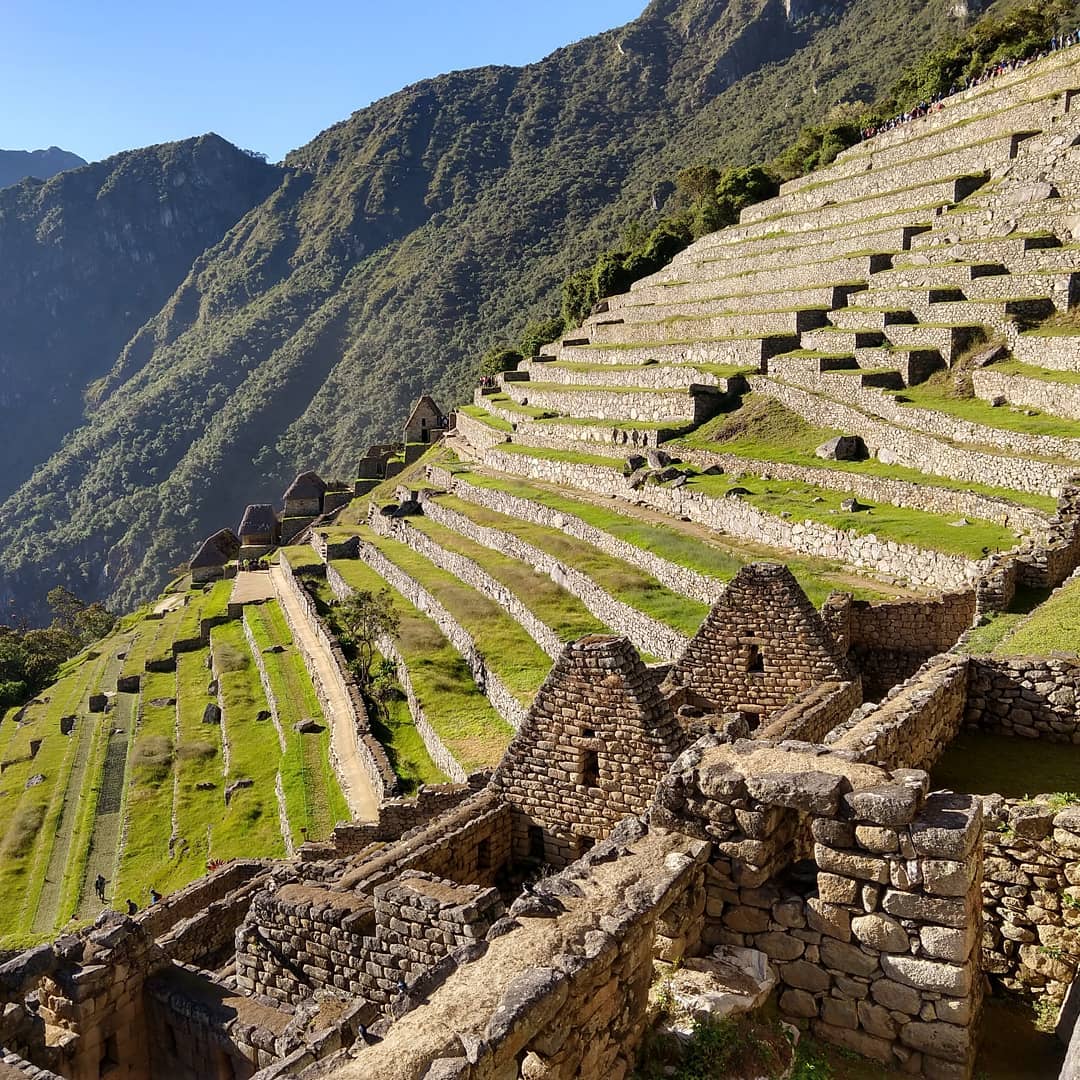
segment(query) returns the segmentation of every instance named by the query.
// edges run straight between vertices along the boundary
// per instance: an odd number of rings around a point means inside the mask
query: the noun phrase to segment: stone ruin
[[[1044,703],[1028,713],[1036,736],[1080,739],[1069,695],[1080,682],[1080,664],[1055,659],[1034,670],[1009,661],[938,655],[877,702],[861,703],[860,686],[831,631],[784,568],[758,563],[742,570],[675,665],[647,668],[627,638],[597,635],[566,645],[494,775],[387,803],[378,825],[341,825],[330,842],[306,845],[292,860],[234,862],[133,918],[107,912],[94,927],[0,965],[0,1045],[11,1076],[241,1078],[326,1076],[396,1078],[627,1077],[650,1020],[650,986],[677,962],[746,1008],[773,991],[781,1017],[815,1036],[919,1077],[970,1078],[987,975],[1016,994],[1064,996],[1075,975],[1079,920],[1066,900],[1080,885],[1080,811],[931,789],[927,771],[961,728],[999,730],[1011,715],[998,704],[1026,693]]]

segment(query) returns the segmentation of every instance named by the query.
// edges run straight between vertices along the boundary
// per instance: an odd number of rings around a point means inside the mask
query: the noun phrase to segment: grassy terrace
[[[330,761],[330,732],[322,713],[314,687],[277,602],[272,602],[245,607],[245,618],[259,647],[278,710],[279,720],[286,738],[286,751],[281,762],[282,783],[294,844],[328,838],[336,822],[349,820],[351,815]],[[299,734],[293,726],[306,717],[315,720],[323,729],[320,733]],[[285,651],[273,652],[274,647],[280,647]]]
[[[476,686],[466,663],[432,621],[396,591],[390,590],[400,622],[397,646],[406,664],[415,694],[429,723],[462,767],[467,770],[496,765],[514,733]],[[439,775],[423,748],[415,729],[396,708],[386,724],[393,738],[388,748],[398,773],[405,779],[412,773],[418,782],[430,782]],[[378,591],[387,587],[386,582],[361,560],[342,560],[331,563],[349,585],[358,590]]]
[[[939,371],[923,383],[908,387],[896,393],[896,400],[908,407],[930,409],[945,413],[960,419],[1002,430],[1038,436],[1080,439],[1080,421],[1068,420],[1031,410],[1033,416],[1006,408],[991,406],[987,401],[977,398],[959,397],[950,392],[949,373]],[[1074,456],[1080,461],[1080,443]]]
[[[254,781],[253,786],[235,791],[228,808],[223,808],[212,828],[211,847],[214,854],[222,858],[247,856],[256,851],[268,857],[283,856],[285,850],[278,817],[275,783],[281,755],[277,735],[270,720],[256,720],[257,714],[268,709],[257,672],[239,621],[216,627],[212,632],[212,646],[224,709],[223,736],[228,748],[227,781],[246,778]]]
[[[527,446],[513,443],[498,446],[498,451],[513,454],[545,460],[579,464],[594,465],[613,468],[622,468],[622,459],[593,454],[579,452]]]
[[[1004,375],[1012,375],[1057,384],[1074,386],[1080,384],[1080,372],[1044,368],[1012,360],[994,363],[987,371]]]
[[[435,597],[471,635],[490,668],[497,673],[518,700],[527,706],[547,674],[552,662],[520,625],[495,602],[464,585],[453,575],[440,569],[402,543],[366,532],[364,537],[392,562]]]
[[[53,919],[49,916],[35,926],[55,843],[64,840],[60,834],[71,775],[81,751],[89,751],[97,721],[86,712],[86,697],[98,688],[108,661],[108,650],[117,646],[116,635],[103,642],[103,652],[82,653],[79,659],[65,666],[66,672],[37,703],[28,706],[18,726],[9,715],[0,726],[0,759],[5,763],[0,790],[0,909],[6,913],[0,928],[0,946],[21,946],[32,940],[51,936]],[[60,734],[60,718],[78,714],[75,732],[70,737]],[[27,788],[26,782],[37,774],[46,780]],[[68,805],[73,825],[78,796]]]
[[[882,503],[860,512],[843,511],[840,506],[846,494],[796,481],[767,480],[743,475],[736,484],[749,491],[740,498],[758,509],[774,515],[789,513],[794,521],[808,520],[861,534],[872,533],[882,539],[978,560],[988,551],[1009,550],[1017,544],[1016,534],[1009,529],[976,519],[961,527],[953,525],[949,516]],[[722,497],[735,483],[727,476],[695,476],[687,486],[714,497]]]
[[[495,430],[509,433],[514,430],[513,425],[502,417],[496,416],[476,405],[467,405],[458,407],[457,412],[465,415]]]
[[[672,591],[638,568],[558,530],[526,522],[451,496],[439,498],[439,503],[465,516],[477,524],[515,536],[543,550],[564,564],[580,571],[615,598],[634,608],[691,636],[697,631],[708,610],[706,606]],[[515,560],[511,560],[519,567],[522,584],[534,589],[538,581],[550,581]],[[414,518],[412,523],[427,530],[433,523]],[[490,554],[489,550],[472,543],[472,547]],[[593,631],[586,629],[574,637]]]
[[[520,415],[524,418],[541,419],[548,418],[555,414],[547,410],[520,404],[503,391],[495,394],[485,396],[484,400],[493,404],[506,411]]]
[[[199,636],[202,619],[222,617],[227,613],[228,604],[234,582],[230,579],[225,579],[215,583],[209,588],[201,592],[194,590],[190,591],[188,602],[176,628],[176,640],[188,640]]]
[[[139,720],[129,752],[127,784],[125,792],[125,841],[119,856],[115,883],[111,881],[111,897],[121,903],[126,897],[138,898],[147,884],[160,888],[159,879],[164,880],[172,870],[170,854],[174,785],[176,707],[172,700],[175,694],[175,675],[171,673],[147,673],[142,678]]]
[[[176,676],[178,735],[175,758],[175,812],[177,838],[175,860],[165,881],[166,888],[177,888],[205,872],[206,859],[217,853],[210,850],[211,831],[223,813],[225,781],[221,726],[202,722],[205,706],[216,701],[207,691],[211,676],[207,666],[210,650],[203,648],[195,652],[178,655]],[[198,783],[213,783],[211,790],[198,790]]]
[[[1080,653],[1080,579],[1073,579],[1060,588],[1044,603],[1037,607],[1029,617],[1017,623],[1012,633],[1007,635],[993,650],[996,655],[1023,655],[1059,652]]]
[[[537,503],[558,512],[576,516],[590,525],[635,546],[722,582],[730,580],[745,563],[758,559],[776,558],[776,552],[763,546],[736,543],[726,536],[722,542],[711,530],[688,523],[679,522],[645,510],[626,506],[615,512],[609,505],[590,502],[583,491],[572,497],[557,489],[503,475],[496,476],[459,467],[454,470],[458,477],[474,486],[502,491]],[[814,603],[819,606],[832,590],[852,591],[859,599],[882,599],[899,591],[846,572],[839,563],[784,555],[784,560]]]
[[[909,482],[926,486],[974,493],[1004,499],[1049,513],[1056,509],[1056,500],[1052,497],[963,482],[924,473],[909,467],[882,463],[874,459],[855,462],[822,460],[815,455],[815,448],[843,432],[814,426],[773,399],[747,395],[741,409],[706,422],[693,432],[679,439],[668,448],[677,452],[678,447],[729,454],[755,460],[829,469]]]
[[[569,642],[590,634],[607,632],[607,628],[590,613],[581,600],[554,582],[551,578],[523,562],[495,551],[423,517],[416,517],[409,520],[409,526],[424,534],[441,547],[469,558],[502,584],[543,623],[554,631],[562,641]]]

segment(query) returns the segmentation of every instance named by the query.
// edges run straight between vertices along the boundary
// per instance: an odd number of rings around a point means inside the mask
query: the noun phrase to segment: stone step
[[[780,304],[789,309],[819,308],[827,310],[847,304],[849,297],[865,287],[865,281],[857,283],[830,284],[801,288],[764,287],[760,289],[727,294],[719,293],[707,299],[662,303],[643,303],[621,304],[590,316],[582,326],[593,337],[593,328],[618,324],[619,319],[626,324],[645,322],[653,323],[673,318],[699,318],[705,316],[738,313],[752,314],[774,311]]]
[[[627,346],[594,345],[580,346],[549,346],[551,358],[562,362],[582,362],[613,365],[654,363],[684,365],[706,364],[744,368],[759,368],[764,359],[779,352],[787,351],[798,345],[798,336],[793,333],[756,336],[744,334],[710,339],[700,337],[695,340],[669,341],[660,340]]]
[[[644,285],[639,281],[629,292],[602,301],[609,313],[621,312],[624,306],[647,303],[684,303],[711,299],[716,296],[809,289],[849,282],[865,282],[871,274],[890,268],[893,256],[888,254],[824,257],[815,246],[801,252],[801,260],[794,251],[782,251],[765,269],[749,269],[744,261],[713,261],[701,264],[703,279],[662,285]],[[712,271],[712,276],[704,277],[705,271]]]
[[[809,350],[819,350],[827,354],[837,355],[854,354],[856,349],[885,344],[885,335],[881,330],[849,329],[830,325],[806,332],[800,338],[802,348]]]
[[[585,419],[620,421],[626,420],[655,422],[668,421],[684,422],[688,418],[699,424],[716,413],[726,396],[713,386],[693,385],[681,390],[642,390],[629,387],[564,387],[553,384],[517,383],[506,386],[506,393],[519,404],[550,411],[561,416]]]
[[[909,386],[925,381],[931,374],[947,366],[946,362],[939,350],[920,347],[907,347],[892,345],[881,347],[855,350],[855,358],[859,367],[872,370],[895,369],[901,377],[902,384]],[[864,385],[886,385],[883,383],[864,383]],[[901,387],[891,386],[897,390]]]
[[[793,380],[803,375],[818,375],[826,372],[842,370],[857,369],[856,361],[852,355],[820,353],[800,350],[796,352],[777,355],[767,362],[766,371],[771,376],[786,380]]]
[[[1012,345],[1013,356],[1022,363],[1054,370],[1070,372],[1080,372],[1080,334],[1058,334],[1020,333],[1015,339]]]
[[[837,161],[859,156],[869,149],[876,151],[925,138],[928,131],[950,127],[962,121],[985,117],[989,114],[1017,103],[1037,100],[1047,95],[1068,92],[1077,82],[1075,49],[1068,49],[1009,74],[1004,75],[945,99],[941,110],[878,135],[864,143],[840,152]]]
[[[749,313],[734,312],[724,315],[712,315],[699,318],[673,317],[663,321],[598,325],[590,328],[591,344],[639,344],[666,340],[675,342],[714,338],[730,337],[742,334],[779,335],[786,334],[797,335],[804,331],[825,324],[827,308],[807,308],[799,310],[760,311]]]
[[[850,222],[854,212],[863,215],[863,219],[884,215],[903,214],[914,224],[935,209],[960,203],[987,182],[990,174],[982,173],[918,181],[864,198],[854,195],[847,199],[808,209],[790,209],[785,205],[768,206],[763,203],[752,209],[763,213],[736,227],[746,236],[782,229],[798,232],[827,225],[843,226]]]
[[[937,326],[924,323],[916,324],[893,324],[887,328],[887,339],[892,346],[927,350],[937,354],[946,364],[951,365],[955,358],[968,349],[983,331],[979,326]]]
[[[882,161],[868,160],[861,170],[849,167],[809,174],[817,180],[780,194],[771,210],[763,203],[747,208],[740,217],[741,224],[759,220],[782,209],[789,211],[809,210],[829,203],[871,198],[921,179],[928,181],[968,173],[1000,173],[1016,155],[1023,140],[1039,133],[1043,117],[1039,116],[1040,127],[1019,132],[1010,126],[1007,131],[984,133],[981,123],[970,127],[960,137],[975,141],[965,145],[951,147],[949,135],[926,138],[892,151],[892,160]],[[1052,118],[1048,113],[1044,118],[1047,126]]]
[[[878,170],[882,171],[917,160],[956,160],[950,156],[970,151],[981,142],[1007,140],[1006,157],[1012,158],[1023,139],[1015,137],[1043,130],[1065,112],[1065,93],[1059,89],[1032,100],[1021,100],[987,112],[980,112],[978,125],[970,124],[954,110],[945,117],[935,114],[933,123],[915,122],[910,125],[912,137],[891,145],[876,138],[849,149],[823,169],[781,184],[781,194],[791,194],[813,186],[813,177],[818,176],[825,182]]]

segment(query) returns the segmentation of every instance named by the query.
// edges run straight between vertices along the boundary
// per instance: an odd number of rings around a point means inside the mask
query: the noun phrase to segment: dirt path
[[[351,707],[339,688],[333,658],[308,626],[303,610],[283,580],[283,572],[279,566],[272,566],[270,576],[279,602],[288,615],[304,654],[312,657],[319,680],[325,691],[330,706],[325,717],[331,728],[331,743],[338,779],[355,820],[377,820],[379,803],[368,775],[360,761],[355,728],[349,720]]]

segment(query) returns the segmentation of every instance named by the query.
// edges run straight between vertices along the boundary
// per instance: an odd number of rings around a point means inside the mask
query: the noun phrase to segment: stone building
[[[689,690],[710,702],[717,713],[737,712],[743,715],[751,729],[802,694],[823,683],[850,681],[851,676],[825,625],[788,568],[782,564],[756,563],[744,566],[734,578],[668,676],[668,691]]]
[[[315,471],[307,471],[298,475],[283,495],[283,504],[282,518],[318,517],[323,511],[323,499],[328,486]]]
[[[441,437],[447,426],[447,418],[430,395],[424,393],[415,404],[404,426],[403,440],[406,445],[413,443],[421,443],[425,444],[436,441]]]
[[[225,577],[225,567],[237,558],[240,550],[240,539],[230,530],[225,527],[203,541],[198,550],[189,563],[193,583],[204,583]]]
[[[245,510],[238,531],[239,538],[242,548],[242,556],[254,557],[254,552],[264,553],[278,543],[280,526],[277,514],[271,504],[249,504]]]

